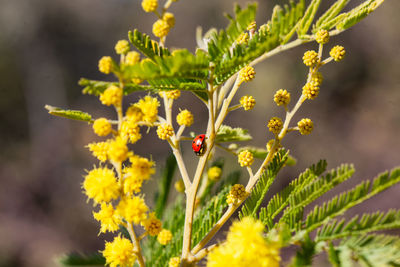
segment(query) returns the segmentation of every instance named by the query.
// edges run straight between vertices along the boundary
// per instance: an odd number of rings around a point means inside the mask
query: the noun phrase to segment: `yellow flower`
[[[113,170],[106,168],[96,168],[90,171],[89,171],[85,178],[83,185],[83,189],[85,190],[85,194],[90,198],[93,199],[95,204],[105,202],[109,202],[114,199],[117,199],[119,195],[119,188],[118,183]]]
[[[95,219],[101,223],[101,228],[99,232],[104,233],[108,231],[113,232],[117,231],[119,228],[119,226],[122,222],[121,218],[117,215],[112,205],[112,204],[101,203],[101,208],[99,212],[93,212],[93,215]]]
[[[286,90],[282,89],[280,89],[275,93],[274,98],[274,102],[279,106],[284,105],[282,106],[286,106],[290,103],[291,97],[290,93]]]
[[[283,123],[281,119],[277,117],[272,117],[269,121],[267,127],[268,125],[269,131],[270,131],[276,135],[279,134],[283,127]]]
[[[303,118],[303,119],[299,121],[297,125],[298,125],[299,131],[302,135],[307,135],[311,133],[313,129],[313,122],[308,118]]]
[[[154,212],[153,212],[149,214],[149,218],[143,221],[142,224],[149,235],[154,236],[158,235],[161,231],[162,229],[162,225],[161,221],[157,218],[156,217]]]
[[[121,162],[125,161],[128,158],[129,154],[128,148],[126,144],[126,141],[119,137],[116,137],[114,140],[110,141],[108,152],[108,158],[113,161],[116,162]]]
[[[168,35],[170,28],[171,28],[169,24],[165,21],[161,19],[158,19],[153,25],[152,31],[154,35],[160,38],[162,38]]]
[[[172,126],[166,123],[163,123],[157,127],[157,134],[160,139],[165,140],[169,139],[174,133]]]
[[[129,173],[132,176],[136,176],[140,177],[144,180],[148,180],[152,174],[153,175],[155,173],[155,169],[154,168],[155,162],[143,157],[141,157],[137,155],[134,155],[129,158],[131,165]]]
[[[137,84],[137,85],[142,83],[144,80],[137,78],[132,78],[131,82],[132,80],[132,83]]]
[[[117,54],[125,54],[129,52],[130,48],[129,42],[126,40],[119,40],[115,46],[115,50]]]
[[[122,88],[120,88],[114,85],[112,85],[106,89],[100,96],[100,100],[102,103],[103,104],[108,106],[113,105],[117,107],[121,106],[123,92]]]
[[[162,245],[166,245],[172,240],[172,236],[173,237],[171,232],[170,231],[166,229],[162,229],[160,233],[158,234],[157,238],[158,242]]]
[[[158,113],[158,108],[160,104],[156,97],[154,98],[150,96],[145,96],[144,98],[139,100],[135,105],[136,107],[140,108],[143,114],[143,121],[148,123],[150,124],[154,123],[157,119]]]
[[[139,63],[140,59],[140,54],[138,52],[134,51],[131,51],[127,52],[127,53],[125,57],[125,64],[130,65],[134,65],[138,63]]]
[[[107,154],[109,147],[109,142],[97,142],[92,143],[87,145],[87,146],[92,153],[92,155],[98,159],[99,161],[104,162],[107,160]]]
[[[237,205],[247,197],[247,193],[244,186],[240,184],[237,184],[233,185],[227,197],[227,203],[230,205]]]
[[[158,6],[158,1],[156,0],[142,0],[142,7],[145,12],[152,12],[156,11],[156,10]]]
[[[238,156],[238,161],[241,167],[247,167],[252,165],[254,161],[254,159],[253,155],[250,151],[246,150],[242,151],[241,151]]]
[[[180,257],[174,257],[170,258],[168,267],[179,267],[180,265]]]
[[[330,55],[336,62],[341,61],[344,57],[346,52],[343,46],[335,45],[330,51]]]
[[[175,100],[179,98],[181,94],[181,91],[179,90],[169,90],[167,91],[160,91],[159,94],[161,97],[164,97],[165,94],[168,99],[173,99]]]
[[[132,222],[136,224],[140,224],[142,222],[147,219],[147,214],[148,208],[146,204],[145,203],[143,198],[136,196],[131,197],[133,198],[126,198],[120,201],[117,207],[117,212],[128,222]]]
[[[113,65],[113,61],[111,57],[107,56],[103,56],[99,61],[98,65],[99,71],[103,73],[108,74],[112,71]]]
[[[249,38],[249,34],[247,32],[243,32],[243,34],[242,32],[236,40],[236,43],[239,44],[245,44],[247,45]]]
[[[135,143],[141,138],[140,129],[139,127],[134,120],[129,120],[129,119],[122,122],[120,131],[121,137],[133,144]]]
[[[314,72],[312,75],[311,79],[314,84],[314,85],[319,86],[322,84],[323,78],[322,74],[319,72]]]
[[[303,87],[302,93],[306,98],[311,100],[316,98],[318,96],[320,89],[318,85],[316,83],[312,82],[307,82]]]
[[[175,23],[175,18],[173,14],[168,12],[167,12],[163,15],[162,20],[163,20],[168,24],[170,28],[174,27]]]
[[[111,123],[105,118],[99,118],[98,120],[97,118],[93,124],[93,129],[96,135],[97,134],[99,136],[106,136],[111,133],[112,129]]]
[[[257,27],[257,25],[255,21],[254,21],[250,23],[247,28],[248,31],[255,31]]]
[[[263,238],[264,228],[261,222],[250,217],[246,217],[241,220],[233,223],[229,230],[226,241],[219,246],[213,249],[208,255],[207,267],[224,267],[228,261],[230,267],[256,266],[259,267],[279,267],[280,258],[279,253],[280,245],[273,242],[267,241]]]
[[[132,105],[127,109],[126,114],[126,116],[128,120],[136,123],[142,121],[143,119],[143,114],[142,110],[138,107],[134,105]]]
[[[330,38],[329,33],[327,30],[320,30],[316,33],[315,38],[315,40],[320,44],[324,44],[328,43]]]
[[[245,111],[253,109],[256,103],[254,97],[249,95],[246,95],[242,97],[241,96],[240,103],[244,109]]]
[[[318,53],[312,50],[305,52],[303,58],[303,62],[306,66],[311,67],[317,64],[319,60]]]
[[[239,73],[239,77],[240,83],[244,82],[248,82],[252,80],[255,76],[256,73],[255,72],[254,68],[250,66],[245,66],[245,67],[241,69]]]
[[[181,178],[180,180],[176,181],[174,185],[175,188],[177,192],[183,193],[185,190],[185,186],[183,181],[182,180]]]
[[[183,125],[187,127],[191,126],[193,124],[194,120],[193,114],[189,111],[186,109],[181,111],[180,112],[176,118],[178,124],[182,126]]]
[[[141,191],[142,183],[143,185],[143,180],[141,177],[137,176],[127,175],[123,182],[123,190],[124,194],[126,194],[133,195],[134,193],[138,193]],[[129,172],[128,168],[123,169],[124,173],[125,173]]]
[[[104,251],[102,253],[106,260],[106,264],[112,267],[128,267],[133,266],[136,260],[136,257],[134,253],[134,247],[130,240],[127,239],[120,236],[116,236],[112,242],[106,242]]]
[[[214,167],[209,168],[207,172],[208,179],[210,179],[212,181],[218,181],[220,178],[222,173],[222,169],[221,168],[217,166],[212,166]]]

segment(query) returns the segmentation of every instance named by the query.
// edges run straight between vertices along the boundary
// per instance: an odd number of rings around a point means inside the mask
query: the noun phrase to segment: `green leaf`
[[[331,263],[333,267],[341,267],[340,259],[339,258],[339,254],[337,250],[335,248],[331,242],[329,243],[328,252],[328,258]]]
[[[225,125],[221,125],[221,126],[218,131],[216,137],[216,143],[226,142],[243,141],[248,141],[252,139],[252,137],[248,134],[248,130],[243,129],[238,127],[239,128],[233,128],[229,126]]]
[[[284,150],[280,150],[275,154],[273,159],[268,165],[267,169],[259,179],[257,183],[253,189],[250,196],[247,199],[242,207],[241,211],[239,214],[239,218],[242,218],[248,216],[256,217],[256,214],[263,201],[265,196],[276,177],[278,173],[284,165],[286,161],[288,156],[288,152]]]
[[[319,18],[315,24],[315,30],[312,31],[314,32],[316,32],[320,29],[330,30],[332,28],[328,27],[322,25],[326,24],[337,16],[350,1],[351,0],[338,0]]]
[[[65,266],[104,266],[106,262],[105,259],[101,253],[97,252],[89,254],[74,253],[71,253],[64,256],[60,259],[60,263]]]
[[[146,56],[151,59],[153,59],[157,57],[162,57],[166,55],[170,55],[171,54],[168,49],[159,46],[157,41],[151,40],[151,38],[146,34],[139,32],[136,28],[133,32],[131,31],[128,32],[128,37],[131,43],[140,51]]]
[[[293,257],[291,264],[288,266],[295,267],[300,267],[311,266],[313,257],[316,253],[316,243],[312,241],[309,237],[310,236],[305,236],[301,242],[300,245],[300,250],[297,251],[295,257]]]
[[[387,189],[400,181],[400,167],[392,170],[390,174],[387,172],[381,174],[371,182],[367,181],[362,182],[351,190],[347,192],[335,197],[319,206],[315,206],[314,210],[308,214],[303,224],[303,229],[311,231],[328,222],[332,218],[342,214],[347,210],[356,205]]]
[[[45,105],[45,108],[48,110],[49,114],[66,118],[76,120],[90,122],[90,123],[93,122],[92,116],[89,114],[88,113],[76,110],[66,110],[56,107],[48,105]]]
[[[98,96],[102,93],[109,87],[112,85],[116,86],[120,86],[118,82],[110,82],[91,80],[85,78],[81,78],[79,81],[79,85],[84,87],[83,91],[83,94],[88,94]],[[131,83],[126,83],[123,89],[124,93],[124,95],[127,95],[136,91],[141,91],[150,90],[154,89],[152,87],[139,85]]]
[[[155,203],[156,201],[155,209],[156,217],[158,218],[162,218],[164,210],[166,206],[171,186],[171,184],[177,164],[174,155],[171,155],[167,158],[164,169],[162,171],[162,175],[161,180],[158,184],[159,186],[158,191],[156,194]]]
[[[302,38],[308,31],[313,21],[319,6],[321,2],[321,0],[312,0],[298,26],[298,28],[297,32],[299,37]]]

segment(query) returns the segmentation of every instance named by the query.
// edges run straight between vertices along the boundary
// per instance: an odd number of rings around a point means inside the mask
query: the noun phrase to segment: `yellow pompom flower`
[[[125,161],[128,157],[129,155],[129,151],[125,140],[120,137],[116,137],[114,140],[110,141],[108,152],[108,158],[113,161],[116,162],[121,162]]]
[[[157,121],[158,113],[158,108],[160,104],[156,97],[154,98],[150,96],[145,96],[144,98],[139,100],[135,105],[136,107],[140,108],[143,114],[143,121],[147,123],[151,124]]]
[[[329,33],[327,30],[319,30],[315,35],[315,40],[320,44],[324,44],[328,43],[330,38]]]
[[[222,173],[222,169],[221,168],[217,166],[212,166],[214,167],[209,168],[207,172],[208,179],[212,181],[218,181],[220,178]]]
[[[144,180],[148,180],[152,174],[153,175],[155,172],[155,167],[154,169],[155,162],[143,157],[141,157],[137,155],[134,155],[128,158],[131,163],[131,165],[129,173],[130,175],[140,177]]]
[[[125,54],[129,52],[130,48],[129,42],[126,40],[120,40],[116,43],[115,48],[115,50],[117,54]]]
[[[243,32],[243,34],[242,32],[236,40],[236,43],[239,44],[247,44],[249,39],[249,34],[247,32]]]
[[[138,194],[141,190],[143,182],[144,181],[142,177],[138,176],[134,176],[129,174],[131,168],[124,168],[123,171],[125,179],[123,181],[123,190],[124,194],[133,195],[134,193]]]
[[[127,109],[126,114],[126,116],[128,120],[136,123],[142,121],[143,119],[143,114],[142,110],[138,107],[134,105],[132,105]]]
[[[156,10],[158,6],[158,1],[156,0],[142,0],[142,7],[145,12],[152,12],[156,11]]]
[[[136,256],[134,253],[134,247],[130,240],[127,239],[120,236],[116,236],[112,242],[106,242],[104,251],[102,253],[106,260],[106,264],[112,267],[128,267],[133,266],[136,260]]]
[[[107,232],[107,231],[111,232],[115,232],[119,229],[119,225],[123,223],[120,217],[115,211],[112,205],[112,204],[101,203],[101,208],[99,212],[93,212],[93,215],[95,219],[101,223],[101,227],[100,232],[103,233]]]
[[[133,144],[137,142],[140,138],[141,139],[140,129],[139,127],[134,120],[129,120],[129,119],[122,122],[120,132],[121,137]]]
[[[252,165],[254,161],[254,159],[253,155],[250,151],[246,150],[242,151],[238,154],[238,161],[241,167],[247,167]]]
[[[98,159],[99,161],[104,162],[107,160],[107,154],[109,147],[109,143],[107,142],[95,142],[87,145],[87,146],[92,153],[92,155]]]
[[[173,14],[168,12],[167,12],[163,15],[162,20],[163,20],[168,24],[170,28],[173,28],[175,25],[175,18]]]
[[[309,82],[305,84],[302,89],[302,93],[306,98],[311,100],[315,99],[318,95],[320,90],[319,86],[317,84],[313,82]]]
[[[341,61],[344,57],[346,52],[343,46],[335,45],[330,51],[330,55],[336,62]]]
[[[108,74],[112,71],[113,65],[113,61],[111,57],[107,56],[103,56],[99,61],[98,65],[99,71],[103,73]]]
[[[244,109],[245,111],[253,109],[256,103],[254,97],[249,95],[246,95],[242,97],[241,96],[240,103]]]
[[[162,229],[160,233],[158,234],[157,238],[158,242],[162,245],[166,245],[171,241],[173,236],[172,235],[171,231],[170,231],[166,229]]]
[[[280,89],[275,93],[274,98],[274,102],[279,106],[284,105],[282,106],[286,106],[290,103],[291,97],[290,93],[286,90],[282,89]]]
[[[226,241],[212,250],[208,255],[207,267],[220,267],[225,266],[228,261],[230,267],[257,266],[258,267],[278,267],[281,259],[279,253],[280,245],[275,242],[267,241],[264,238],[264,227],[262,223],[250,217],[244,217],[241,221],[237,221],[233,223],[229,230]]]
[[[181,178],[180,180],[176,181],[174,185],[175,188],[177,192],[183,193],[185,190],[185,186],[183,181],[182,180]]]
[[[170,28],[171,28],[169,24],[165,21],[161,19],[158,19],[153,25],[152,31],[155,36],[161,38],[162,38],[168,35]]]
[[[114,199],[117,199],[119,195],[119,186],[113,170],[106,168],[96,168],[90,171],[89,171],[84,180],[83,187],[88,198],[93,199],[95,204],[105,202],[109,202]]]
[[[127,53],[125,57],[125,64],[130,65],[134,65],[140,62],[140,54],[138,52],[134,51],[131,51],[127,52]]]
[[[322,76],[321,72],[315,72],[312,74],[311,81],[315,84],[313,85],[319,86],[321,85],[323,80],[323,76]]]
[[[117,209],[118,214],[122,216],[127,222],[131,222],[136,224],[140,224],[142,222],[147,219],[147,214],[148,208],[143,198],[136,196],[134,196],[130,198],[126,198],[120,201],[116,209]]]
[[[318,53],[313,50],[310,50],[305,52],[303,58],[303,62],[306,66],[311,67],[317,64],[319,60]]]
[[[257,25],[255,21],[254,21],[250,23],[247,28],[248,31],[255,31],[257,27]]]
[[[93,124],[93,127],[94,133],[98,135],[99,136],[106,136],[111,133],[112,129],[111,123],[105,118],[99,118],[98,120],[97,118]]]
[[[181,91],[179,90],[169,90],[167,91],[160,91],[159,94],[161,97],[164,97],[164,95],[169,99],[173,99],[175,100],[179,98],[181,94]]]
[[[154,236],[158,235],[161,231],[162,229],[162,225],[161,221],[157,218],[156,217],[154,212],[153,212],[149,214],[149,218],[143,221],[142,224],[144,227],[146,231],[150,236]]]
[[[230,205],[237,205],[247,197],[247,193],[244,186],[241,184],[236,184],[232,186],[229,193],[227,197],[227,203]]]
[[[269,131],[270,131],[276,135],[281,131],[283,127],[283,123],[281,119],[277,117],[272,117],[269,121],[267,127],[268,125]]]
[[[171,258],[170,258],[169,262],[168,267],[179,267],[180,265],[180,261],[181,263],[180,257],[173,257]]]
[[[253,67],[249,66],[245,66],[245,67],[241,69],[239,73],[239,77],[240,83],[244,82],[248,82],[254,79],[256,73]]]
[[[157,127],[157,134],[160,139],[165,140],[166,140],[173,136],[174,132],[172,126],[167,123],[163,123]]]
[[[187,127],[191,126],[193,124],[194,120],[193,114],[189,111],[186,109],[181,111],[180,112],[176,118],[178,124],[182,126],[183,125]]]
[[[108,106],[113,105],[117,107],[121,106],[123,92],[122,88],[120,88],[114,85],[112,85],[106,89],[101,95],[100,93],[100,100],[102,103],[103,104]]]
[[[304,118],[297,123],[299,130],[299,132],[303,135],[307,135],[311,133],[313,129],[313,122],[308,118]]]

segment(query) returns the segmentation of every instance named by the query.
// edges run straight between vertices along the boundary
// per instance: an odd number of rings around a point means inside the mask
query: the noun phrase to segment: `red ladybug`
[[[197,136],[196,136],[192,142],[192,148],[196,155],[198,156],[202,156],[206,150],[206,144],[205,140],[206,138],[205,134],[201,134]]]

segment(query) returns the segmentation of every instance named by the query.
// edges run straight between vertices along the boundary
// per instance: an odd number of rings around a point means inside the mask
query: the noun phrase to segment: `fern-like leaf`
[[[338,0],[316,21],[313,32],[315,32],[320,29],[330,30],[332,28],[326,26],[329,22],[333,20],[343,9],[348,3],[351,0]]]
[[[321,2],[321,0],[312,0],[307,9],[305,12],[305,13],[298,26],[297,32],[299,37],[299,38],[303,38],[303,37],[308,31],[314,19],[319,6]]]
[[[45,105],[45,107],[51,115],[62,117],[74,120],[84,121],[89,122],[93,122],[92,116],[89,114],[85,112],[76,110],[66,110],[56,107],[48,105]]]
[[[131,43],[140,51],[146,56],[151,59],[155,59],[155,57],[162,57],[166,55],[170,55],[171,54],[168,49],[159,46],[157,42],[153,40],[146,34],[139,32],[136,28],[133,32],[131,31],[128,32],[128,37]]]
[[[221,125],[221,126],[218,131],[216,137],[216,143],[227,142],[244,141],[248,141],[252,139],[251,135],[249,133],[248,135],[248,130],[240,128],[233,128],[229,126],[225,125]]]
[[[110,82],[91,80],[85,78],[81,78],[79,81],[79,85],[84,87],[83,91],[83,94],[88,94],[98,96],[105,91],[108,87],[112,85],[119,86],[119,83],[115,82]],[[123,89],[124,95],[127,95],[136,91],[141,91],[150,90],[154,89],[152,87],[139,85],[131,83],[126,83]]]

